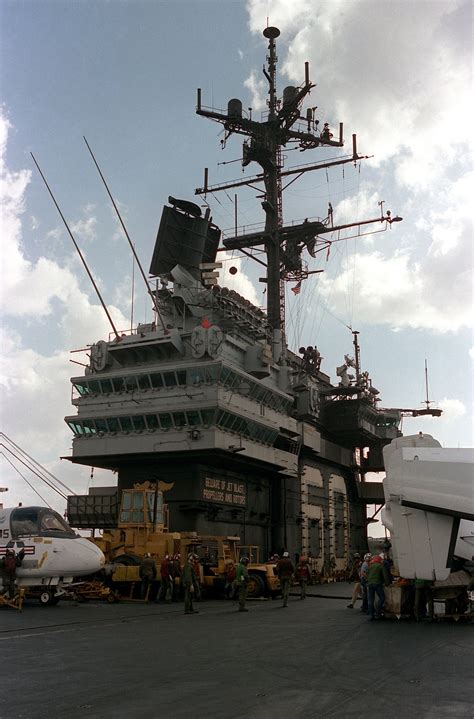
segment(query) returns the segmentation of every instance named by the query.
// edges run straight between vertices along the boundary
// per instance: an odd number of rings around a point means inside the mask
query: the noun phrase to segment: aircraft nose
[[[84,573],[93,573],[100,570],[105,565],[105,557],[101,549],[85,538],[82,538],[77,540],[80,544],[81,548],[82,560],[84,564]]]

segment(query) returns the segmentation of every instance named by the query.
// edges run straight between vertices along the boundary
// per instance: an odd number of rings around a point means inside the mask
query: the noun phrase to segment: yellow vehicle
[[[203,573],[202,582],[204,587],[219,593],[223,593],[226,579],[226,567],[229,562],[237,564],[241,556],[249,556],[249,562],[247,566],[249,574],[248,597],[253,598],[279,594],[280,586],[276,571],[276,564],[271,562],[266,563],[260,562],[259,547],[251,545],[240,545],[240,538],[236,536],[221,537],[217,536],[202,536],[197,538],[193,550],[199,557]]]
[[[181,564],[185,562],[189,551],[198,554],[200,564],[200,582],[205,589],[220,592],[224,589],[226,564],[231,561],[236,564],[244,553],[250,560],[248,567],[250,577],[249,596],[254,597],[279,593],[279,585],[275,565],[271,563],[260,563],[259,548],[255,546],[241,546],[239,536],[199,536],[194,532],[168,532],[166,507],[163,503],[163,492],[160,486],[147,482],[122,491],[116,526],[105,528],[99,536],[92,535],[91,540],[103,551],[110,569],[109,580],[115,584],[128,585],[126,594],[131,596],[130,583],[139,585],[140,579],[140,566],[144,556],[148,553],[154,558],[157,566],[157,580],[160,581],[160,564],[165,555],[181,554]],[[101,526],[100,516],[96,513],[97,526]],[[70,498],[72,503],[78,498]]]

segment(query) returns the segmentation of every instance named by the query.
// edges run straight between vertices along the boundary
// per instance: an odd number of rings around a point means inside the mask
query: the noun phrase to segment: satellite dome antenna
[[[280,31],[277,27],[269,26],[263,30],[263,34],[266,38],[271,39],[275,39],[280,35]]]

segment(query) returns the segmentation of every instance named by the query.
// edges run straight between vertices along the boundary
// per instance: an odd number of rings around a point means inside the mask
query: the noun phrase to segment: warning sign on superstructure
[[[203,480],[202,491],[202,497],[203,501],[227,504],[242,507],[246,507],[246,488],[245,484],[234,480],[230,480],[207,477]]]

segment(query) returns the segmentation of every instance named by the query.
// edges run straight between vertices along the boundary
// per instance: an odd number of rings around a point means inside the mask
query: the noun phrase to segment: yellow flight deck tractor
[[[202,583],[205,588],[219,594],[223,594],[226,578],[226,568],[229,562],[236,564],[242,555],[250,558],[247,566],[249,574],[248,598],[257,598],[263,596],[276,596],[280,591],[280,585],[276,570],[276,564],[272,562],[264,563],[259,560],[259,547],[251,545],[240,545],[240,538],[236,536],[200,536],[195,538],[195,543],[190,543],[192,550],[198,555],[202,569]]]
[[[182,566],[189,552],[197,554],[199,558],[200,581],[204,589],[220,593],[224,590],[226,566],[228,562],[237,563],[243,554],[249,556],[249,598],[277,594],[280,590],[275,564],[259,562],[259,547],[241,546],[239,536],[198,536],[196,532],[169,532],[167,526],[167,512],[163,500],[164,483],[153,484],[146,482],[135,485],[133,489],[122,489],[120,502],[113,511],[110,496],[106,504],[106,511],[102,511],[106,497],[90,495],[68,497],[68,518],[71,526],[93,529],[91,540],[105,553],[108,571],[107,582],[123,596],[134,597],[141,581],[140,569],[144,556],[149,553],[155,560],[157,568],[157,581],[160,581],[160,564],[165,555],[181,555]],[[95,536],[96,529],[102,529],[101,536]],[[111,496],[116,501],[117,494]],[[150,595],[156,594],[156,588]]]

